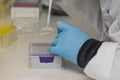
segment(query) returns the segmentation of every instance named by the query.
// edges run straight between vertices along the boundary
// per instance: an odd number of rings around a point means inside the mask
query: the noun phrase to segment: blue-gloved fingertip
[[[56,50],[55,46],[51,46],[49,49],[50,53],[52,54],[56,54]]]
[[[70,28],[70,24],[66,23],[68,22],[62,21],[58,21],[56,26],[57,28],[58,33],[63,32],[61,31],[66,30]]]
[[[54,39],[54,40],[51,44],[51,46],[56,46],[58,42],[58,39]]]
[[[59,20],[57,23],[58,26],[65,23],[65,21]]]

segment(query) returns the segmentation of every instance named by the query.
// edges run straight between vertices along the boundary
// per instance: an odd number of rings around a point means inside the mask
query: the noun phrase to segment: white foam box
[[[49,51],[50,43],[32,43],[30,44],[29,53],[29,66],[32,68],[62,68],[63,67],[62,58],[61,57],[56,55],[52,55]]]
[[[35,18],[39,19],[41,10],[41,8],[38,3],[15,3],[12,8],[11,11],[12,18],[20,18],[18,17],[22,18],[20,17],[29,18]]]

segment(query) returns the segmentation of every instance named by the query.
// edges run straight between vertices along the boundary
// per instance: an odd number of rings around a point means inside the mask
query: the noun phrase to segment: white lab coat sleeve
[[[117,52],[116,53],[118,46],[119,48],[119,43],[107,42],[106,42],[102,43],[102,44],[98,50],[96,55],[89,61],[84,70],[85,74],[86,74],[90,77],[97,80],[110,80],[111,72],[113,68],[113,63],[115,59],[115,56]]]
[[[119,13],[115,21],[113,22],[108,31],[108,33],[110,37],[113,41],[115,41],[119,42],[120,40],[120,10]]]
[[[99,0],[100,2],[102,15],[103,23],[103,29],[105,34],[113,41],[118,41],[119,43],[120,39],[120,0]]]

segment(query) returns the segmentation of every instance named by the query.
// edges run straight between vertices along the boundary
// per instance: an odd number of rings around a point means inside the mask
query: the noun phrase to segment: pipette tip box
[[[63,67],[62,58],[61,57],[56,55],[52,55],[49,51],[50,43],[32,43],[30,44],[29,53],[29,66],[32,68],[62,68]]]
[[[8,47],[11,43],[17,39],[16,34],[16,27],[13,25],[12,25],[8,27],[0,27],[0,48],[4,48]]]

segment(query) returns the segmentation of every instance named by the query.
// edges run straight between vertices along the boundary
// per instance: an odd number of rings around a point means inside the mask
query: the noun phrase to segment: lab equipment
[[[61,68],[62,66],[62,58],[61,57],[56,55],[52,55],[49,51],[50,43],[32,43],[30,44],[29,53],[29,66],[32,68]]]
[[[62,56],[66,59],[76,64],[77,64],[77,57],[80,49],[85,42],[89,39],[90,39],[90,36],[82,30],[80,28],[76,27],[75,26],[65,22],[61,21],[60,20],[57,24],[57,31],[58,33],[56,37],[52,43],[52,46],[50,48],[50,52],[54,54],[56,54]]]
[[[49,23],[50,25],[50,19],[52,6],[53,0],[49,0],[49,8],[47,21],[47,25],[46,30],[52,30],[54,29],[50,28]]]
[[[12,7],[12,11],[11,14],[12,12],[12,17],[16,26],[17,26],[17,34],[19,38],[23,38],[34,37],[38,37],[40,34],[41,30],[41,26],[42,22],[40,20],[42,9],[40,0],[16,0]]]
[[[41,10],[42,12],[40,5],[41,7],[40,1],[38,0],[33,1],[31,2],[32,1],[20,0],[16,0],[12,8],[12,18],[22,18],[20,17],[25,18],[34,18],[39,19],[40,18]]]
[[[13,42],[16,38],[16,28],[12,21],[11,16],[11,5],[13,4],[13,0],[1,0],[0,3],[0,48],[8,47],[9,44]]]
[[[54,31],[54,29],[50,27],[50,22],[51,12],[53,1],[54,0],[49,0],[49,7],[47,19],[47,22],[44,28],[43,29],[43,33],[40,35],[44,35],[49,34]]]
[[[19,38],[30,38],[37,37],[41,34],[41,30],[40,26],[41,28],[41,24],[39,20],[40,19],[32,18],[14,18],[14,23],[17,27],[16,31],[18,39]]]

